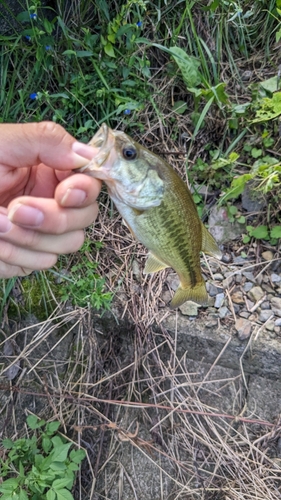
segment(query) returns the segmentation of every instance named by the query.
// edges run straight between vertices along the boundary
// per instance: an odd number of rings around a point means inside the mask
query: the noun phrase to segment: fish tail
[[[194,287],[189,286],[184,288],[180,285],[176,291],[170,304],[170,308],[176,308],[180,306],[187,301],[192,301],[201,305],[208,305],[208,296],[205,285],[204,281],[201,282]]]

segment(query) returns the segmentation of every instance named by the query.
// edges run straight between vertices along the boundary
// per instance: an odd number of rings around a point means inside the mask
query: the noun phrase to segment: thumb
[[[61,126],[53,122],[44,121],[46,122],[19,124],[0,124],[1,149],[0,152],[0,164],[11,167],[31,167],[43,163],[50,167],[61,170],[71,170],[83,166],[98,153],[98,149],[82,143],[77,143],[74,138]],[[72,148],[75,142],[76,148],[79,152],[79,156]]]

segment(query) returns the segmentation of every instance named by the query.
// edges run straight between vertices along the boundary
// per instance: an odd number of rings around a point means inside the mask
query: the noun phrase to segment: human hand
[[[96,149],[78,142],[59,125],[52,122],[22,124],[0,124],[0,278],[26,275],[35,270],[51,268],[56,262],[59,254],[75,252],[82,246],[84,239],[84,228],[91,224],[97,216],[98,208],[96,201],[101,185],[100,181],[84,174],[71,175],[73,169],[83,166],[97,153]]]

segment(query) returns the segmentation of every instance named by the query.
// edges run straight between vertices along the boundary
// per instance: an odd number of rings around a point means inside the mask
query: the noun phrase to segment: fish
[[[133,236],[148,249],[148,257],[145,265],[144,274],[154,273],[169,267],[173,268],[179,277],[180,283],[170,303],[170,308],[177,308],[187,301],[192,301],[201,305],[209,305],[209,300],[200,265],[200,251],[219,259],[223,256],[215,240],[203,224],[198,215],[197,209],[187,185],[167,162],[138,143],[121,131],[113,130],[104,123],[88,144],[98,149],[98,153],[88,164],[78,170],[101,180],[106,184],[109,196],[113,201]]]

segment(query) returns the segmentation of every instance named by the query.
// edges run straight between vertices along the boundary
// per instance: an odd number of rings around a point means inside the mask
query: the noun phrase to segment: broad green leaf
[[[50,469],[54,471],[61,471],[66,470],[67,466],[65,465],[64,461],[60,462],[53,461],[50,465]]]
[[[260,101],[260,107],[256,112],[256,118],[251,122],[254,123],[271,120],[277,117],[281,114],[281,92],[275,92],[271,98],[265,98]]]
[[[56,498],[56,493],[51,489],[49,489],[46,494],[46,500],[55,500]]]
[[[52,488],[57,490],[58,489],[62,489],[62,488],[71,486],[69,478],[61,478],[54,480],[52,484]]]
[[[57,435],[55,435],[55,436],[51,438],[51,440],[53,444],[54,448],[56,448],[60,446],[64,445],[64,443],[61,437]]]
[[[236,215],[238,211],[237,207],[232,205],[233,206],[229,206],[228,209],[229,213],[232,215]]]
[[[76,51],[68,49],[69,50],[65,50],[62,54],[63,55],[76,55]]]
[[[184,101],[180,100],[175,102],[173,108],[172,108],[174,112],[179,113],[177,114],[182,114],[186,111],[187,107],[187,103]]]
[[[30,22],[30,13],[27,11],[23,11],[25,12],[20,12],[16,17],[17,21],[22,22]]]
[[[84,450],[83,449],[79,449],[75,450],[75,449],[70,452],[70,456],[69,456],[71,460],[77,464],[78,464],[85,458],[86,454]]]
[[[264,239],[268,237],[268,230],[267,226],[262,225],[252,230],[254,231],[251,232],[251,236],[255,237],[257,239]]]
[[[251,179],[252,179],[253,175],[251,174],[245,174],[236,178],[232,180],[231,186],[226,192],[224,196],[222,197],[221,201],[224,202],[230,199],[234,199],[236,198],[244,191],[246,183]]]
[[[197,59],[192,56],[189,56],[182,48],[174,46],[169,49],[172,54],[172,56],[175,61],[180,69],[184,80],[188,88],[196,87],[201,84],[201,79],[202,81],[201,75],[198,69],[200,65],[200,63]]]
[[[57,500],[73,500],[73,496],[69,490],[65,489],[61,489],[56,491],[57,496]]]
[[[269,92],[273,93],[280,89],[281,85],[280,80],[280,78],[276,75],[260,83],[260,84],[263,88]]]
[[[237,218],[237,222],[241,224],[245,224],[246,223],[246,219],[245,216],[241,216]]]
[[[26,491],[22,489],[20,489],[19,496],[19,500],[28,500],[28,497]]]
[[[263,149],[259,149],[254,147],[253,149],[252,147],[251,154],[253,158],[257,158],[261,156],[262,156],[263,151],[261,150]]]
[[[11,491],[11,492],[17,488],[18,486],[18,482],[17,478],[10,478],[4,481],[3,482],[0,487],[0,491],[4,491],[3,492],[7,491]]]
[[[42,440],[42,447],[45,453],[47,453],[51,450],[52,446],[52,444],[51,440],[48,436],[44,436]]]
[[[12,440],[7,438],[8,439],[4,439],[2,442],[2,446],[3,445],[5,449],[10,449],[12,448],[14,444]]]
[[[89,57],[93,56],[93,52],[91,51],[86,51],[80,50],[82,51],[77,51],[76,53],[77,57]]]
[[[114,58],[116,57],[115,54],[114,49],[112,44],[108,42],[104,47],[104,50],[107,55]]]
[[[37,416],[33,415],[28,415],[27,419],[26,420],[28,426],[33,430],[38,428],[40,426],[38,425],[40,420]]]
[[[56,421],[52,422],[49,422],[46,427],[46,432],[48,435],[52,434],[57,431],[60,426],[60,422]],[[87,123],[84,125],[87,126]]]
[[[281,226],[275,226],[271,229],[270,233],[270,237],[272,238],[276,238],[277,239],[281,238]]]

